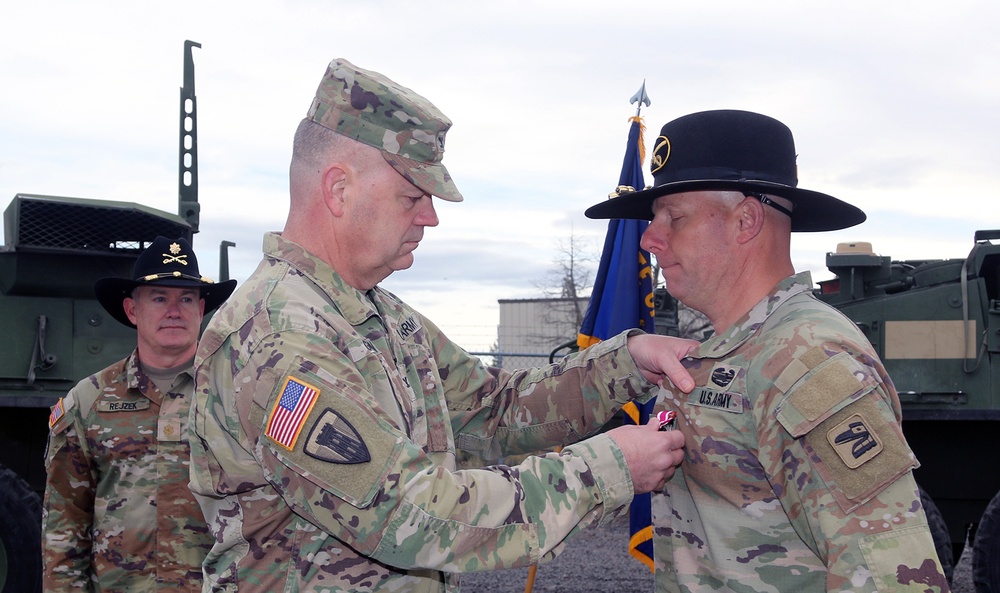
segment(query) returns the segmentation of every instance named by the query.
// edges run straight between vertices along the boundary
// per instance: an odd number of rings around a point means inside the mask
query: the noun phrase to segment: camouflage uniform
[[[686,459],[663,493],[653,496],[656,591],[706,592],[711,591],[805,592],[830,591],[946,591],[948,586],[939,563],[911,471],[917,464],[900,430],[900,401],[879,359],[854,323],[813,296],[808,272],[787,278],[730,329],[704,343],[685,363],[698,385],[690,395],[662,391],[657,406],[679,411],[678,427],[686,436]]]
[[[45,494],[43,524],[43,579],[45,592],[85,591],[170,593],[201,591],[201,563],[213,543],[202,514],[188,487],[190,450],[186,436],[193,381],[191,371],[181,373],[173,391],[163,395],[141,370],[136,351],[129,357],[81,381],[53,409],[46,461],[48,476]]]
[[[485,366],[449,340],[433,324],[380,287],[362,293],[346,284],[328,265],[275,233],[264,236],[265,258],[255,272],[214,316],[200,343],[196,364],[192,485],[218,541],[205,563],[206,591],[457,591],[460,572],[525,566],[554,557],[569,536],[582,527],[606,522],[626,509],[634,490],[620,450],[606,433],[517,465],[457,471],[456,447],[490,458],[575,441],[597,430],[628,399],[648,400],[655,388],[638,372],[625,346],[625,333],[549,367],[512,373]]]

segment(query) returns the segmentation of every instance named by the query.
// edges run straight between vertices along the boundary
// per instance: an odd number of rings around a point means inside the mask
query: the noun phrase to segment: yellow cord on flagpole
[[[644,144],[645,126],[644,121],[640,116],[636,115],[629,118],[629,122],[638,122],[640,127],[640,132],[638,142],[638,150],[640,163],[643,163],[645,158],[645,142]],[[636,190],[640,190],[642,188],[636,188]]]
[[[644,121],[640,116],[636,115],[629,118],[629,122],[637,122],[640,128],[640,132],[638,140],[638,152],[641,164],[645,158],[645,145],[644,141],[645,127]],[[529,569],[525,590],[525,593],[531,593],[536,575],[537,571],[537,564],[533,564]],[[578,345],[582,349],[602,341],[598,338],[578,334]],[[632,404],[633,411],[630,412],[634,422],[638,425],[638,409]],[[653,571],[652,562],[644,559],[638,556],[634,556],[639,560],[643,562]],[[563,447],[560,446],[555,448],[556,453],[561,451]],[[649,530],[650,536],[652,529],[650,525]],[[634,188],[640,190],[643,188]]]

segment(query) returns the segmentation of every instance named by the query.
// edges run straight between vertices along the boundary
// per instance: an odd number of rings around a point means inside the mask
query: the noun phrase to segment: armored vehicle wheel
[[[972,573],[975,586],[977,593],[1000,593],[1000,493],[997,493],[988,505],[981,518],[973,546]]]
[[[924,490],[918,486],[918,490],[923,508],[928,521],[934,545],[948,582],[951,583],[954,569],[954,554],[948,529],[946,524],[937,506]]]
[[[41,505],[38,495],[16,474],[8,468],[0,466],[0,593],[33,593],[41,590]]]

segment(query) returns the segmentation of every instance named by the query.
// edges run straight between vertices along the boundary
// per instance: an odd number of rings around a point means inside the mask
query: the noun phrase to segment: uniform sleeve
[[[336,351],[318,355],[314,343],[309,356],[285,357],[280,365],[269,366],[253,359],[241,371],[254,373],[254,407],[246,414],[244,450],[255,451],[268,481],[296,512],[365,555],[399,568],[431,568],[454,573],[526,565],[551,556],[572,531],[621,512],[632,499],[633,487],[621,453],[610,437],[601,434],[557,453],[531,458],[520,465],[451,472],[387,419],[364,388],[364,382],[351,380],[357,373],[354,361]],[[282,352],[310,352],[308,336],[284,333]],[[209,373],[229,373],[230,366],[212,364]],[[261,361],[274,359],[266,351]],[[238,375],[232,379],[238,385],[244,380]],[[220,375],[212,383],[226,382]]]
[[[826,565],[828,591],[948,591],[948,586],[940,566],[912,474],[916,462],[903,436],[898,417],[898,404],[890,387],[884,383],[870,357],[845,350],[843,346],[827,342],[790,361],[771,386],[759,386],[768,392],[766,411],[759,420],[761,461],[798,534]]]
[[[596,433],[628,402],[634,400],[642,403],[655,396],[657,386],[647,381],[636,367],[626,347],[628,331],[564,358],[555,364],[511,372],[484,366],[479,360],[448,342],[438,348],[437,359],[445,362],[445,390],[458,448],[487,459],[534,452],[573,443]]]
[[[44,497],[42,530],[43,586],[45,593],[59,593],[70,590],[90,592],[94,590],[91,549],[92,545],[91,531],[94,509],[94,489],[95,479],[87,456],[80,409],[72,392],[59,403],[64,407],[60,413],[54,408],[46,455],[47,480]]]

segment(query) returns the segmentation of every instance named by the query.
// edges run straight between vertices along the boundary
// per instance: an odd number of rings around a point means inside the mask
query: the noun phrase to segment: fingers
[[[666,481],[670,479],[684,458],[683,448],[684,444],[683,434],[678,431],[658,431],[655,419],[652,423],[641,426],[625,426],[614,429],[608,433],[616,442],[621,449],[632,478],[635,493],[640,494],[662,489]]]
[[[664,378],[669,379],[672,384],[686,394],[694,388],[694,380],[679,361],[698,346],[698,342],[666,336],[644,334],[632,336],[628,339],[628,349],[639,369],[648,380],[661,385]]]
[[[647,424],[643,426],[643,429],[651,432],[655,432],[656,438],[662,439],[653,442],[665,447],[664,453],[666,454],[664,461],[663,471],[665,472],[665,480],[669,479],[684,459],[685,455],[684,450],[685,445],[683,432],[676,430],[660,431],[658,427],[659,423],[654,417]]]
[[[694,386],[694,381],[689,372],[683,366],[678,359],[668,357],[664,357],[661,361],[663,372],[673,385],[685,393],[691,392]]]

